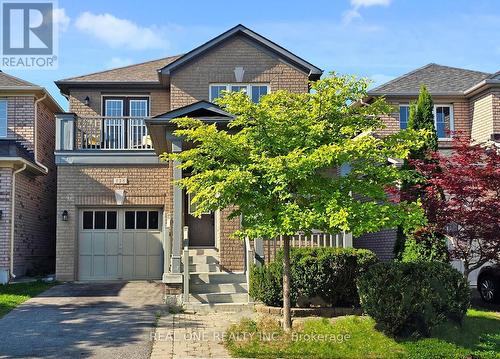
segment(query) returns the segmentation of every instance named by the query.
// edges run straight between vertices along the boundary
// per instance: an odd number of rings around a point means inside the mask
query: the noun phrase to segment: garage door
[[[163,256],[161,222],[161,211],[157,209],[81,209],[79,219],[79,272],[78,276],[80,280],[118,280],[161,279],[163,271]]]

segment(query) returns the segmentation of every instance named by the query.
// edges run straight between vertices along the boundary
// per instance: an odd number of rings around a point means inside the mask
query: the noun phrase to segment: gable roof
[[[161,69],[161,73],[164,75],[168,75],[173,71],[181,66],[203,54],[231,37],[238,35],[242,35],[258,43],[262,46],[282,57],[286,61],[292,64],[308,74],[311,80],[319,79],[323,72],[324,71],[268,39],[254,32],[243,25],[239,24],[225,32],[194,49],[168,64]]]
[[[481,81],[491,76],[491,74],[483,72],[452,67],[431,63],[420,68],[403,75],[367,92],[371,96],[394,95],[418,95],[420,87],[423,83],[432,95],[462,95],[469,89]]]
[[[23,88],[32,87],[35,89],[40,89],[40,87],[34,84],[14,76],[8,74],[0,70],[0,87],[3,88],[19,88],[19,87]]]
[[[182,117],[189,117],[198,118],[206,120],[211,121],[229,120],[234,118],[234,115],[230,114],[213,103],[205,100],[202,100],[197,102],[181,107],[153,117],[154,120],[149,120],[151,124],[160,123],[159,119],[160,120],[169,120]]]

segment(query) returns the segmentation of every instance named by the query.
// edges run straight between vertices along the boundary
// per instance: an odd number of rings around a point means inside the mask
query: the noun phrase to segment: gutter
[[[15,230],[14,232],[15,210],[15,196],[16,178],[16,174],[17,174],[23,171],[27,168],[27,164],[25,162],[22,167],[14,171],[12,176],[11,205],[11,227],[10,250],[10,274],[11,278],[16,278],[16,275],[14,273],[14,238]]]
[[[38,160],[38,150],[37,146],[38,138],[37,126],[38,120],[38,105],[39,103],[47,98],[47,93],[44,93],[44,96],[36,100],[34,105],[35,109],[34,108],[35,113],[34,118],[34,162],[44,170],[45,174],[48,174],[49,171],[47,167],[40,162]]]

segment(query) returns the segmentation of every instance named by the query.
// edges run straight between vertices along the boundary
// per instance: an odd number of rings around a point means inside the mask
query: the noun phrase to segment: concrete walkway
[[[163,285],[158,283],[138,282],[112,282],[108,283],[78,284],[64,284],[54,287],[37,297],[29,300],[0,319],[0,332],[2,336],[0,343],[0,358],[149,358],[152,348],[152,338],[157,313],[166,308],[162,305]]]
[[[154,337],[154,342],[151,359],[210,358],[229,358],[231,357],[223,345],[223,337],[226,330],[231,324],[236,323],[245,317],[254,317],[256,314],[252,312],[243,312],[239,313],[221,313],[199,314],[179,313],[181,314],[168,314],[160,318]]]

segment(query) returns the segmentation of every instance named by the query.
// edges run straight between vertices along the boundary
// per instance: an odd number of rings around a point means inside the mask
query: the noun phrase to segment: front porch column
[[[174,273],[181,273],[182,238],[183,232],[183,210],[182,189],[174,183],[182,178],[182,171],[179,167],[180,163],[177,161],[173,161],[173,178],[174,182],[173,189],[173,194],[172,239],[172,249],[171,272]],[[172,140],[172,152],[181,152],[182,148],[182,140],[178,139]]]

